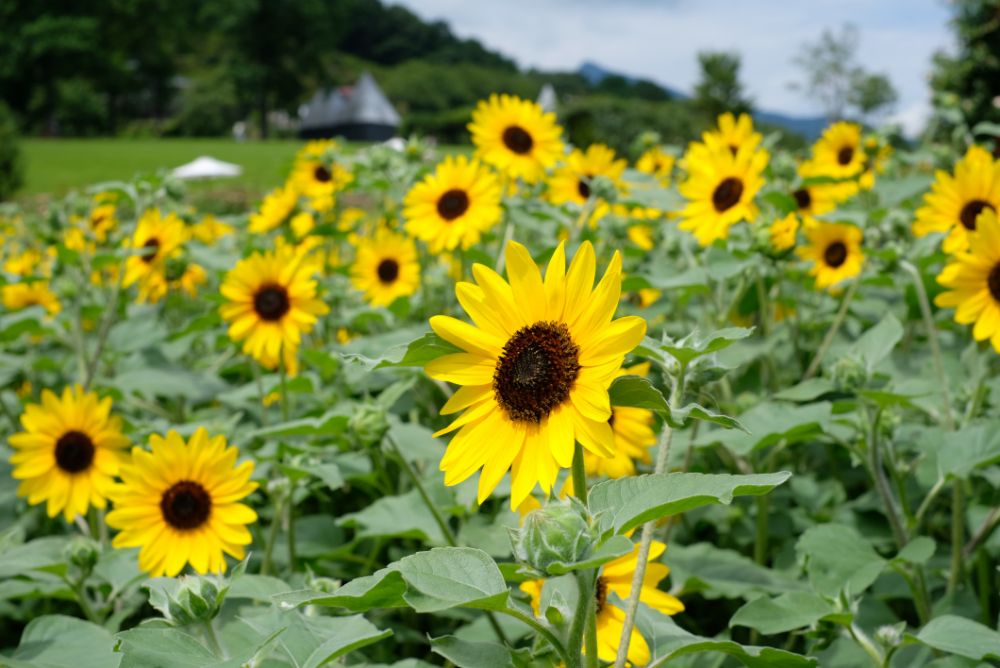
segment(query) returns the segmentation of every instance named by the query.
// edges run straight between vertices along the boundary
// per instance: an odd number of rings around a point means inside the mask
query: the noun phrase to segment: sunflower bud
[[[214,576],[183,576],[176,579],[157,578],[150,583],[150,603],[162,613],[173,625],[180,626],[213,619],[219,613],[229,584],[220,585],[219,579]]]
[[[91,573],[99,557],[99,546],[94,540],[83,536],[76,536],[68,543],[64,549],[64,556],[70,563],[81,571],[84,578]]]
[[[875,640],[886,649],[897,647],[902,641],[905,624],[900,623],[895,625],[884,625],[879,627],[876,631],[874,635]]]
[[[591,196],[610,203],[614,203],[618,198],[618,193],[617,188],[612,180],[603,175],[597,175],[590,179],[589,185]]]
[[[832,368],[832,377],[837,388],[842,391],[854,391],[864,386],[867,381],[868,374],[863,364],[858,360],[851,357],[843,357],[834,364]]]
[[[577,498],[571,497],[568,502],[552,502],[527,514],[522,528],[511,532],[515,555],[518,560],[543,573],[548,573],[550,566],[556,563],[571,564],[587,558],[591,553],[597,538],[597,531],[589,512]]]
[[[388,429],[388,423],[385,408],[370,404],[366,404],[358,407],[350,417],[348,423],[348,429],[360,445],[365,446],[375,445],[381,442],[384,435]]]

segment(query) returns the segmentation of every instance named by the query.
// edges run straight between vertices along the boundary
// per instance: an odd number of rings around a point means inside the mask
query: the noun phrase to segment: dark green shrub
[[[0,200],[8,199],[23,185],[24,177],[24,161],[18,142],[18,128],[15,118],[5,103],[0,102]]]

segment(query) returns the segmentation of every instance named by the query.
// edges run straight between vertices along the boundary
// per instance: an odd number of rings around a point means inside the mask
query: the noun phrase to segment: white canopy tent
[[[238,176],[242,174],[243,170],[241,166],[216,159],[209,156],[201,156],[172,170],[172,176],[184,180],[191,180],[215,178],[225,178]]]

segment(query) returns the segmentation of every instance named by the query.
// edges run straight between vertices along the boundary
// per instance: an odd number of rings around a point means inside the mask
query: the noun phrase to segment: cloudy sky
[[[893,114],[910,132],[918,128],[929,111],[928,73],[933,52],[953,47],[947,24],[949,13],[944,0],[643,0],[390,0],[406,6],[425,19],[442,19],[461,37],[475,37],[489,47],[509,55],[521,65],[572,71],[587,59],[615,71],[648,78],[689,92],[698,76],[696,53],[700,50],[732,50],[741,53],[744,83],[760,109],[813,116],[822,109],[787,85],[799,75],[791,61],[803,43],[815,40],[825,28],[836,28],[849,21],[860,27],[859,59],[869,70],[887,73],[901,96]]]

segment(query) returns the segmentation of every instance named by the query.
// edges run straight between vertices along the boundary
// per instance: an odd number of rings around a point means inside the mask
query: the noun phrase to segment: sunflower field
[[[250,211],[214,216],[191,208],[182,184],[162,175],[98,185],[37,210],[0,209],[0,421],[3,425],[0,482],[0,664],[14,668],[320,666],[506,668],[535,666],[968,667],[999,661],[1000,449],[1000,159],[990,136],[961,149],[892,147],[886,138],[845,121],[831,125],[809,150],[795,155],[730,113],[687,146],[661,146],[654,135],[637,138],[635,155],[621,156],[606,146],[568,147],[557,117],[531,102],[501,94],[481,102],[469,121],[473,150],[444,158],[423,141],[346,151],[331,139],[306,143],[287,178]]]

